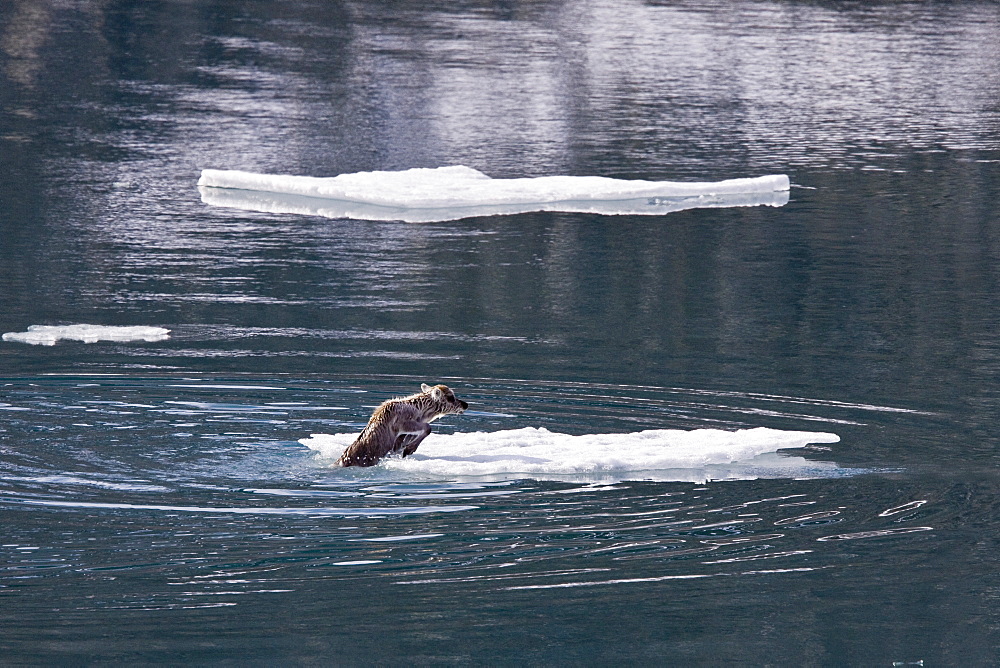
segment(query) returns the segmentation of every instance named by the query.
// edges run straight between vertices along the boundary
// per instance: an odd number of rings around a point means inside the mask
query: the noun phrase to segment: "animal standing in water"
[[[339,458],[337,464],[343,466],[373,466],[382,458],[390,454],[399,453],[404,457],[411,455],[431,431],[430,422],[449,414],[461,414],[469,407],[465,401],[457,399],[453,391],[445,385],[430,386],[421,384],[421,393],[386,401],[375,410],[364,430]]]

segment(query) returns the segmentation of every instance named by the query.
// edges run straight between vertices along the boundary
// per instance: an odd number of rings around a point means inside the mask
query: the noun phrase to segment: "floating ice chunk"
[[[415,455],[407,458],[387,458],[378,466],[397,471],[447,476],[492,476],[513,474],[536,479],[617,481],[631,479],[646,479],[699,482],[710,479],[750,479],[760,477],[822,477],[844,475],[835,464],[773,454],[779,449],[797,448],[814,443],[835,443],[841,439],[832,433],[787,431],[761,428],[732,431],[709,429],[687,430],[648,430],[634,433],[570,435],[529,427],[495,432],[456,433],[449,435],[432,434],[423,442]],[[355,438],[356,434],[315,435],[299,441],[332,463]]]
[[[580,202],[576,201],[530,204],[477,206],[442,208],[398,208],[302,196],[242,190],[200,187],[202,202],[208,205],[269,213],[311,215],[335,219],[398,221],[410,223],[440,222],[480,216],[509,215],[542,211],[607,215],[661,215],[694,208],[746,207],[764,205],[777,207],[786,204],[789,199],[788,191],[780,191],[729,195],[684,197],[663,197],[629,200]]]
[[[168,339],[170,330],[152,326],[107,326],[83,324],[58,326],[35,325],[29,326],[27,332],[10,332],[2,335],[2,340],[39,345],[53,345],[60,340],[71,340],[92,343],[99,341],[123,342],[140,341],[154,342]]]
[[[662,182],[638,180],[624,180],[594,176],[554,176],[530,178],[494,179],[477,170],[462,165],[436,168],[419,168],[393,172],[387,171],[362,172],[327,178],[258,174],[239,171],[203,170],[198,186],[243,189],[364,203],[389,207],[414,208],[433,208],[522,204],[568,201],[610,201],[643,198],[712,196],[789,190],[789,179],[784,175],[735,179],[711,183]]]
[[[606,215],[659,215],[690,208],[770,205],[781,206],[788,202],[789,179],[785,174],[711,182],[683,182],[628,180],[594,176],[554,176],[530,178],[495,179],[467,166],[451,166],[431,169],[421,168],[395,172],[381,171],[355,173],[326,178],[260,174],[238,171],[204,169],[198,183],[203,200],[206,204],[275,213],[293,213],[368,220],[403,220],[407,222],[431,222],[489,215],[505,215],[537,211],[579,212]]]

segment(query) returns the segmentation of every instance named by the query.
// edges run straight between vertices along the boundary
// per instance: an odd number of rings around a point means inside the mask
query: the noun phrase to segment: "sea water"
[[[862,5],[604,2],[572,3],[292,4],[4,4],[0,9],[0,604],[0,656],[9,664],[151,663],[503,665],[989,665],[996,662],[998,275],[1000,9],[988,3]],[[324,177],[464,165],[498,180],[560,176],[691,183],[787,173],[791,186],[780,200],[708,208],[665,197],[656,210],[496,211],[414,225],[398,213],[355,216],[314,201],[206,202],[196,183],[205,168]],[[381,402],[416,391],[422,382],[448,384],[471,408],[440,420],[413,457],[344,470],[332,462]]]

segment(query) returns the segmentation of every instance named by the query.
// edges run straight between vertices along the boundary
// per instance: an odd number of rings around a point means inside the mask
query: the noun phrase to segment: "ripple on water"
[[[306,576],[332,579],[387,578],[398,584],[432,587],[488,586],[505,590],[633,585],[731,577],[791,576],[840,566],[844,557],[836,546],[864,539],[915,540],[930,534],[931,502],[898,497],[895,490],[874,494],[878,507],[860,508],[828,492],[840,477],[859,473],[823,461],[832,451],[814,451],[791,457],[773,451],[818,440],[839,448],[828,431],[801,432],[803,424],[862,424],[872,416],[902,409],[796,398],[664,388],[448,379],[478,405],[492,409],[437,423],[435,439],[458,444],[440,453],[429,438],[414,471],[398,460],[369,469],[339,470],[296,441],[318,425],[351,428],[337,438],[347,443],[377,403],[404,390],[397,378],[385,378],[361,388],[353,380],[110,376],[36,379],[8,384],[9,402],[22,408],[4,428],[33,447],[6,452],[0,467],[0,511],[18,513],[18,523],[0,548],[8,564],[0,568],[0,588],[62,572],[89,576],[168,573],[170,583],[164,591],[108,599],[95,605],[144,608],[198,607],[207,596],[235,606],[250,596],[279,596],[295,590]],[[499,479],[465,476],[460,469],[418,470],[422,461],[493,460],[502,453],[483,435],[496,432],[509,441],[533,435],[567,442],[577,450],[637,449],[656,440],[635,427],[702,427],[678,438],[694,438],[686,460],[675,456],[661,482],[637,480],[628,464],[613,472],[563,472],[553,478],[510,469]],[[738,428],[763,405],[777,428],[753,433],[774,461],[762,463],[751,447],[751,465],[740,468],[723,459],[743,450],[721,450],[722,461],[705,467],[706,435],[740,439]],[[233,429],[232,418],[263,413],[277,419]],[[775,563],[775,568],[748,570],[747,563]],[[703,483],[728,476],[744,481]],[[762,495],[756,485],[772,478]]]

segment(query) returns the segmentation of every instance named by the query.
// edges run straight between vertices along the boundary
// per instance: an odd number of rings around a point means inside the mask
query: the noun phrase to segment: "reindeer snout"
[[[466,402],[462,400],[458,400],[458,402],[460,406],[462,411],[466,410],[468,408],[469,404]]]

